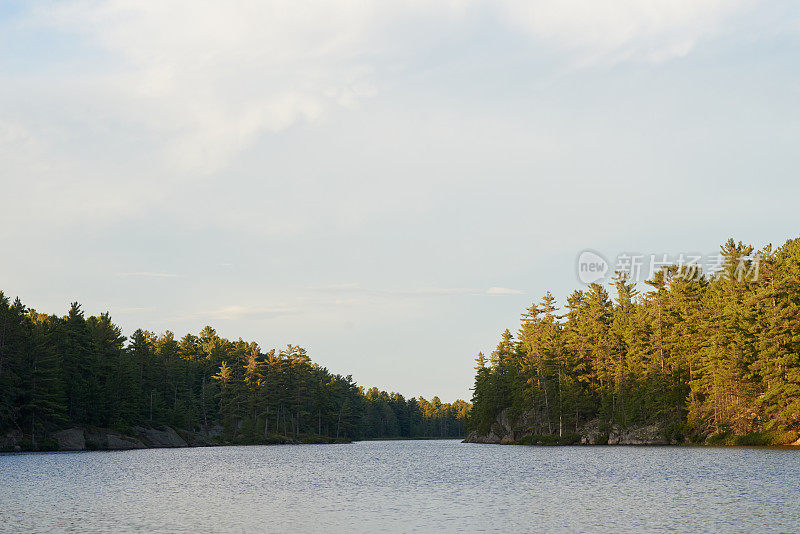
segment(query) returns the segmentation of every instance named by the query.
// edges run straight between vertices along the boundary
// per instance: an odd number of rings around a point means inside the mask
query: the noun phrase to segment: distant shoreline
[[[396,441],[464,440],[464,436],[458,437],[398,437],[372,438],[355,440],[308,434],[292,437],[281,435],[275,435],[255,440],[242,438],[230,440],[218,435],[212,435],[164,426],[153,427],[147,426],[136,426],[128,431],[122,432],[112,429],[91,427],[75,427],[52,433],[46,441],[38,443],[35,448],[29,438],[18,433],[15,437],[6,436],[6,441],[16,438],[12,444],[7,443],[0,449],[0,453],[75,452],[137,450],[146,449],[274,445],[349,444],[357,442]]]

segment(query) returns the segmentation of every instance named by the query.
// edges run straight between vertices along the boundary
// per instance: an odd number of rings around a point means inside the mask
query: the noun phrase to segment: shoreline
[[[359,442],[390,441],[430,441],[435,440],[464,441],[466,437],[393,437],[350,440],[345,438],[335,438],[322,435],[308,434],[293,437],[275,434],[255,440],[250,440],[242,438],[230,440],[215,432],[200,433],[162,425],[137,426],[125,431],[94,427],[74,427],[50,433],[47,440],[39,443],[34,447],[28,435],[17,433],[0,436],[0,454],[82,452],[138,450],[145,449],[250,446],[349,444]]]
[[[503,409],[495,418],[493,422],[483,434],[475,430],[469,432],[464,442],[507,445],[552,446],[588,445],[599,446],[688,446],[777,447],[800,448],[800,435],[794,431],[772,430],[757,430],[742,434],[736,434],[730,431],[701,434],[695,434],[688,431],[685,426],[668,424],[663,421],[654,421],[623,426],[603,421],[596,417],[587,421],[560,435],[547,432],[547,427],[537,423],[536,413],[532,411],[522,413],[512,418],[509,409]]]
[[[74,427],[50,433],[46,439],[34,445],[29,435],[18,432],[12,432],[0,437],[0,454],[13,453],[112,451],[164,448],[184,448],[263,445],[336,444],[352,443],[349,439],[307,434],[292,437],[276,434],[254,440],[243,438],[230,439],[223,437],[218,427],[204,433],[184,430],[164,425],[153,426],[135,426],[125,431],[95,427]]]

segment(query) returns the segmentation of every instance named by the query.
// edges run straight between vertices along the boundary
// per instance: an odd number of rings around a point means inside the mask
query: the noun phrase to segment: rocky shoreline
[[[625,428],[613,425],[602,432],[598,418],[591,420],[579,427],[577,432],[565,432],[560,436],[556,434],[539,434],[532,428],[523,423],[529,418],[527,413],[523,413],[513,425],[509,418],[508,409],[504,409],[497,417],[487,434],[481,435],[474,431],[470,432],[464,441],[466,443],[509,444],[616,445],[676,445],[680,442],[675,439],[665,439],[664,430],[660,425],[654,424]]]
[[[659,446],[687,444],[691,442],[688,437],[672,435],[661,424],[655,423],[631,426],[624,428],[618,425],[604,425],[602,429],[599,419],[593,419],[578,427],[577,431],[565,432],[561,435],[536,432],[534,422],[537,416],[535,412],[524,412],[512,422],[509,417],[509,409],[500,412],[486,434],[480,434],[472,430],[463,442],[470,443],[521,445],[636,445],[643,446],[648,445]],[[721,445],[777,445],[800,446],[800,439],[778,443],[741,443],[734,440],[714,440],[712,435],[698,443]]]
[[[0,437],[0,452],[48,451],[126,450],[154,448],[175,448],[220,446],[245,443],[230,443],[221,439],[222,427],[216,426],[203,433],[187,431],[166,426],[135,426],[125,433],[106,428],[88,427],[74,427],[50,433],[48,441],[37,443],[36,447],[21,431],[12,431]],[[299,444],[305,441],[281,436],[269,436],[271,437],[254,444]]]

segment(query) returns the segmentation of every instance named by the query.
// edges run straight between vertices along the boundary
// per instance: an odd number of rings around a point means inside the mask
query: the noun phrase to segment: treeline
[[[485,435],[498,414],[507,407],[513,419],[524,413],[526,424],[537,434],[577,433],[582,424],[597,417],[602,425],[661,424],[671,439],[692,438],[696,440],[761,432],[796,436],[800,426],[800,239],[795,239],[776,249],[769,246],[754,253],[753,247],[730,240],[721,247],[721,268],[713,273],[704,273],[696,266],[667,266],[658,271],[641,291],[624,273],[616,273],[612,284],[616,294],[614,301],[603,286],[591,283],[586,290],[576,290],[568,297],[562,313],[550,292],[524,312],[516,338],[507,329],[489,361],[479,354],[470,427]]]
[[[463,437],[466,432],[466,422],[472,405],[462,400],[457,400],[451,404],[441,402],[437,395],[430,402],[423,398],[418,399],[406,399],[398,393],[388,393],[373,387],[366,392],[361,435],[365,439],[387,437],[397,438],[422,437]]]
[[[266,442],[273,436],[334,440],[391,437],[449,437],[463,435],[469,404],[461,401],[451,404],[410,398],[372,388],[365,393],[350,377],[334,374],[311,361],[305,349],[291,344],[284,349],[264,351],[254,342],[226,340],[208,326],[197,336],[189,334],[178,340],[168,331],[160,335],[137,329],[128,340],[107,313],[86,318],[76,302],[65,317],[46,315],[27,308],[17,298],[13,303],[0,291],[0,435],[10,431],[22,432],[34,447],[55,430],[75,426],[107,428],[123,431],[135,425],[167,425],[185,430],[218,434],[225,442],[244,443]]]

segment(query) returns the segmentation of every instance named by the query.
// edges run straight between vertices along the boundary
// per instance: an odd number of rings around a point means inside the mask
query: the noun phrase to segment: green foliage
[[[661,268],[646,284],[648,290],[643,293],[620,272],[612,279],[617,298],[613,302],[603,286],[591,283],[585,291],[575,291],[567,298],[564,315],[556,315],[556,301],[549,292],[524,312],[516,340],[505,330],[488,366],[482,355],[478,356],[469,428],[485,435],[501,411],[507,408],[512,420],[524,412],[528,429],[538,435],[565,436],[590,420],[599,419],[601,428],[659,423],[666,439],[682,441],[687,437],[717,443],[777,444],[787,442],[800,428],[800,294],[800,237],[774,250],[769,246],[759,251],[731,239],[720,247],[721,269],[715,273],[703,273],[696,267],[674,265]]]
[[[732,437],[733,444],[741,446],[764,446],[787,445],[791,444],[798,439],[798,432],[794,431],[764,431],[760,432],[752,432],[739,436]]]
[[[463,437],[470,405],[461,400],[448,405],[437,399],[405,399],[402,395],[371,389],[366,393],[348,376],[334,374],[312,362],[304,348],[289,344],[284,350],[263,352],[256,343],[223,339],[210,327],[205,327],[197,337],[190,334],[177,341],[171,331],[160,335],[139,329],[126,339],[107,313],[86,318],[79,304],[73,303],[66,317],[47,316],[25,308],[18,299],[12,304],[0,291],[0,432],[23,430],[26,450],[46,450],[55,446],[47,436],[54,430],[75,426],[113,428],[123,433],[140,424],[158,428],[164,424],[191,431],[209,430],[220,424],[224,428],[221,440],[232,443],[283,443],[291,441],[322,443],[379,437]],[[98,448],[98,444],[88,441],[87,448]]]
[[[525,436],[516,443],[524,445],[575,445],[580,443],[581,436],[578,434],[573,432],[569,432],[561,436],[554,434],[538,434]]]

